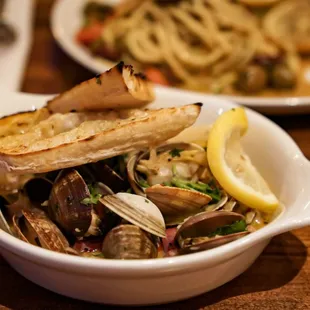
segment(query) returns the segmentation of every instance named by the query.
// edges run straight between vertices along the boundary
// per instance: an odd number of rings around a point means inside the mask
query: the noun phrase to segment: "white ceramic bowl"
[[[310,164],[290,137],[276,125],[255,112],[247,110],[249,121],[249,130],[244,140],[244,146],[252,159],[281,201],[285,206],[285,210],[279,217],[264,228],[229,244],[207,251],[183,256],[151,260],[128,261],[110,260],[95,260],[56,253],[28,244],[0,231],[0,252],[13,268],[30,280],[52,291],[75,298],[94,302],[129,305],[140,305],[164,303],[175,301],[198,295],[211,290],[231,280],[246,270],[261,253],[272,237],[281,233],[310,224]],[[196,124],[211,124],[222,112],[235,106],[231,103],[214,97],[195,95],[184,92],[157,90],[156,107],[180,105],[196,102],[204,102],[203,110]],[[6,104],[5,114],[43,105],[48,97],[31,95],[11,94],[1,96]]]
[[[77,43],[74,39],[83,22],[83,8],[87,0],[56,0],[51,15],[51,27],[53,35],[62,48],[74,59],[82,65],[96,73],[100,73],[105,71],[114,65],[114,63],[104,58],[95,57],[86,49]],[[296,97],[289,96],[287,97],[269,97],[217,95],[221,98],[230,100],[267,114],[291,114],[310,113],[310,96]],[[121,0],[97,0],[113,5],[117,5]],[[309,83],[310,88],[310,67],[305,74],[305,78]],[[167,89],[176,89],[170,87]]]

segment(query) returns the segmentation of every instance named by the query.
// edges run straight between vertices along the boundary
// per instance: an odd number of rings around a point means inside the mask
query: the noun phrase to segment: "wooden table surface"
[[[246,310],[250,309],[263,310],[276,309],[310,309],[310,261],[308,249],[310,245],[310,227],[276,236],[249,270],[231,282],[213,291],[196,298],[160,307],[150,307],[145,309],[227,309],[231,310],[238,309]],[[53,0],[37,0],[36,17],[34,23],[34,37],[33,48],[25,74],[22,90],[24,92],[47,94],[61,92],[86,79],[93,77],[93,73],[88,71],[73,61],[58,47],[53,38],[49,26],[49,15]],[[0,258],[0,309],[103,309],[114,309],[114,307],[94,305],[87,303],[70,299],[50,292],[33,284],[19,275]],[[310,160],[310,115],[278,117],[271,118],[290,134]]]

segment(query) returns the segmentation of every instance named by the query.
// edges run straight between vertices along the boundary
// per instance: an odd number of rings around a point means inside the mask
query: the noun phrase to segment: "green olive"
[[[267,84],[267,74],[264,69],[260,66],[256,65],[250,65],[242,71],[240,72],[239,77],[237,83],[237,88],[242,91],[249,93],[259,92],[265,88]]]
[[[288,88],[292,88],[296,83],[296,76],[288,66],[284,64],[280,64],[275,66],[271,73],[271,82],[273,86],[274,87],[280,89]]]

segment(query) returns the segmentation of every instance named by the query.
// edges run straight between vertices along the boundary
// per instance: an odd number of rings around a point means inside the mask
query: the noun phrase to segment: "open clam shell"
[[[89,164],[88,166],[92,173],[95,177],[97,181],[105,184],[106,185],[115,192],[125,191],[129,188],[129,184],[128,181],[121,176],[108,165],[103,162],[96,162],[98,163]]]
[[[129,225],[120,225],[114,228],[108,233],[103,242],[102,251],[105,258],[116,259],[140,259],[157,258],[157,248],[153,241],[148,236],[148,234],[138,227],[133,225]]]
[[[13,220],[14,227],[17,235],[20,239],[28,243],[48,249],[53,251],[70,254],[76,254],[74,250],[70,246],[67,240],[58,228],[49,218],[45,212],[36,208],[29,210],[23,210],[21,216],[14,215]]]
[[[241,233],[236,233],[228,235],[216,237],[214,238],[191,238],[184,241],[184,244],[181,251],[179,252],[182,254],[195,252],[207,250],[218,247],[220,246],[236,240],[248,234],[250,232],[239,232]],[[189,242],[187,245],[187,241]]]
[[[146,189],[146,194],[147,198],[151,200],[159,209],[162,213],[164,217],[167,226],[176,225],[182,223],[184,219],[194,214],[201,212],[204,208],[212,199],[209,195],[204,194],[197,191],[193,191],[174,187],[163,186],[159,185],[155,185]]]
[[[53,186],[53,183],[49,179],[41,177],[35,177],[37,178],[33,178],[26,182],[23,188],[30,201],[33,203],[38,203],[39,205],[48,200]]]
[[[144,153],[134,152],[136,153],[132,153],[128,160],[127,164],[127,168],[128,178],[130,185],[133,190],[137,195],[146,196],[144,189],[139,183],[137,180],[138,180],[138,176],[135,171],[136,165],[139,160]]]
[[[4,197],[0,196],[0,228],[9,233],[15,236],[16,234],[14,229],[13,220],[14,215],[19,216],[21,216],[23,210],[28,210],[32,208],[32,207],[31,203],[29,199],[24,193],[21,192],[15,195],[11,195]]]
[[[68,170],[64,170],[60,173],[55,182],[52,189],[48,204],[48,211],[50,218],[56,222],[63,230],[70,234],[77,236],[84,236],[90,227],[92,220],[92,204],[83,204],[83,200],[90,197],[90,192],[87,185],[80,174],[75,169],[70,169]]]
[[[202,212],[191,217],[184,221],[184,223],[179,226],[176,234],[175,239],[183,251],[184,253],[189,252],[193,252],[205,250],[220,246],[235,240],[249,233],[249,231],[245,230],[246,226],[245,219],[243,215],[237,213],[225,211],[212,211],[210,212]],[[226,233],[222,235],[219,234],[213,235],[218,229],[228,226],[240,221],[244,221],[244,227],[243,225],[238,229],[231,233]]]
[[[169,186],[161,183],[146,187],[142,187],[140,177],[137,171],[137,167],[140,161],[150,157],[150,152],[149,150],[138,153],[131,154],[127,164],[127,170],[129,179],[131,186],[136,194],[146,197],[156,204],[162,213],[168,226],[180,224],[187,217],[202,211],[212,199],[212,197],[206,194],[193,189],[193,190],[185,188]],[[205,150],[199,145],[192,143],[168,143],[157,148],[156,151],[157,154],[171,150],[183,150],[188,151],[195,150],[202,151],[204,155]],[[186,160],[191,161],[190,156]]]
[[[146,198],[141,196],[127,193],[118,193],[114,195],[108,195],[100,199],[101,203],[122,218],[146,231],[156,236],[164,238],[166,237],[165,230],[165,222],[163,217],[160,211],[155,204]]]
[[[8,222],[8,217],[6,207],[7,202],[4,198],[0,196],[0,228],[9,234],[14,235],[12,230]]]
[[[143,150],[145,151],[131,153],[127,163],[127,171],[129,182],[136,194],[145,196],[145,188],[140,185],[139,181],[139,177],[136,169],[139,162],[143,159],[149,158],[150,154],[150,150]],[[205,151],[200,145],[192,143],[168,143],[158,147],[156,150],[156,153],[160,153],[175,149],[194,150]]]
[[[221,197],[220,201],[219,201],[216,203],[208,205],[205,209],[205,211],[216,211],[224,207],[225,205],[228,201],[228,196],[226,192],[224,191],[221,192]]]

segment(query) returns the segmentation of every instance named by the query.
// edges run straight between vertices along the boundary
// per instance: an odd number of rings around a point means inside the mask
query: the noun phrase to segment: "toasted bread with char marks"
[[[195,122],[200,113],[202,103],[183,106],[153,110],[137,110],[134,112],[120,116],[115,120],[95,120],[85,121],[73,129],[62,132],[56,132],[47,136],[40,136],[32,142],[27,139],[27,134],[23,135],[24,139],[20,139],[16,142],[0,140],[0,173],[12,172],[17,174],[36,173],[42,173],[60,169],[82,165],[87,163],[94,162],[151,146],[158,145],[175,136]],[[28,132],[29,136],[34,132]],[[11,140],[15,140],[13,135]]]

